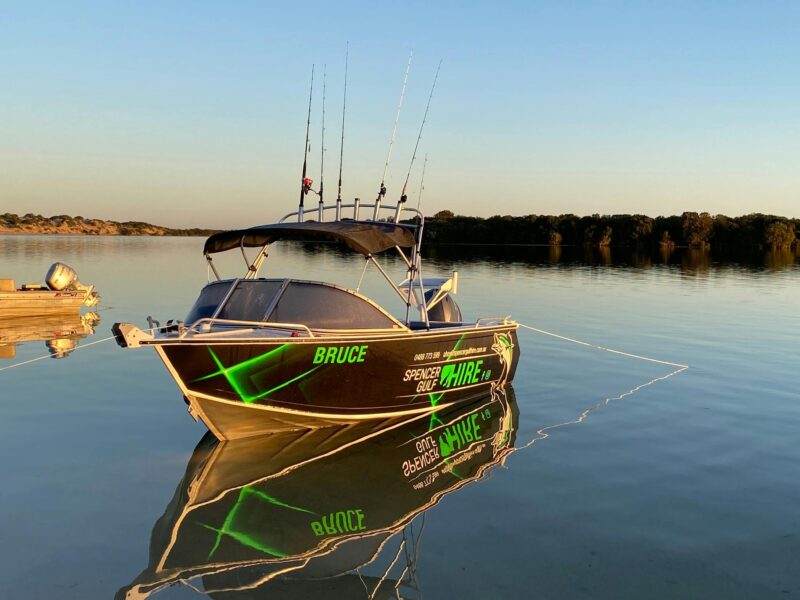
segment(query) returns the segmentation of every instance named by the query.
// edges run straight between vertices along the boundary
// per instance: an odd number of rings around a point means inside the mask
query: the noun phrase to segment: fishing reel
[[[321,192],[317,191],[312,188],[313,180],[310,178],[304,178],[302,181],[302,186],[303,194],[306,195],[310,192],[312,192],[316,195],[321,197]]]

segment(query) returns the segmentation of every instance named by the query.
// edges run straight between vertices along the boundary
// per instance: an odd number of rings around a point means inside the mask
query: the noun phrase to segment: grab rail
[[[341,215],[341,209],[353,208],[353,220],[359,220],[359,213],[361,209],[375,208],[376,204],[363,204],[359,202],[355,203],[322,205],[323,214],[327,211],[338,211]],[[378,210],[390,212],[394,212],[396,220],[399,220],[399,216],[406,212],[411,213],[420,218],[420,226],[424,225],[424,215],[420,210],[413,208],[407,207],[402,203],[398,205],[378,205]],[[319,207],[317,210],[303,211],[303,222],[310,215],[312,221],[315,214],[319,215]],[[288,219],[299,216],[299,210],[286,214],[278,222],[284,222]],[[366,219],[370,221],[375,219]]]
[[[315,337],[311,330],[307,325],[296,323],[265,322],[263,321],[250,321],[222,319],[206,317],[197,320],[178,337],[182,338],[190,331],[194,331],[197,333],[204,333],[197,329],[202,324],[207,324],[210,326],[217,324],[222,325],[237,325],[255,328],[263,328],[282,329],[294,331],[297,330],[304,331],[308,337]]]
[[[480,327],[482,322],[487,321],[494,321],[498,324],[507,325],[516,322],[512,320],[511,321],[510,316],[491,316],[489,317],[482,317],[476,320],[475,325],[476,328]]]

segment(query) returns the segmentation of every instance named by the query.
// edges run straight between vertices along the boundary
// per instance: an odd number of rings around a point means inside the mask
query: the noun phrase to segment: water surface
[[[407,504],[376,472],[395,482],[402,456],[375,448],[398,448],[392,435],[420,436],[440,423],[412,424],[310,464],[302,476],[280,478],[260,489],[265,495],[290,505],[276,494],[301,499],[292,508],[243,500],[240,514],[277,528],[252,530],[265,560],[229,574],[203,575],[153,593],[152,598],[204,598],[203,588],[213,591],[213,598],[380,597],[398,586],[405,598],[785,598],[800,595],[800,393],[797,386],[800,268],[794,255],[760,255],[737,261],[683,251],[666,257],[534,249],[430,248],[425,276],[443,275],[458,268],[464,318],[509,314],[520,321],[561,335],[690,366],[688,370],[627,395],[626,392],[676,369],[520,330],[522,354],[510,404],[486,420],[487,441],[505,436],[508,446],[486,445],[448,477],[434,482],[429,501]],[[115,320],[143,324],[148,314],[162,320],[184,317],[207,276],[198,239],[0,236],[0,276],[38,283],[55,259],[73,265],[84,282],[95,284],[102,294],[98,325],[77,341],[78,349],[59,360],[47,359],[0,372],[0,598],[110,598],[125,594],[150,565],[156,540],[182,490],[198,478],[202,485],[250,482],[269,475],[279,460],[267,446],[257,462],[240,459],[206,470],[206,458],[221,455],[187,414],[177,388],[153,351],[120,349],[112,341],[81,348],[109,336]],[[278,579],[270,552],[283,554],[282,561],[307,551],[314,530],[283,526],[315,506],[386,511],[379,537],[350,537],[339,547]],[[330,279],[355,288],[364,259],[319,247],[277,246],[267,264],[268,275]],[[363,291],[397,312],[403,308],[375,271],[367,271]],[[14,358],[0,359],[0,367],[51,354],[42,340],[14,346]],[[254,545],[232,534],[248,527],[229,528],[215,553],[256,552]],[[241,257],[232,256],[225,267],[238,275],[243,267]],[[179,555],[187,565],[209,559],[210,547],[199,557]],[[286,443],[308,460],[309,444]]]

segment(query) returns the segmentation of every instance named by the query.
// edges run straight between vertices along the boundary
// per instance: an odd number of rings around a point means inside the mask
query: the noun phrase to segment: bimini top
[[[366,256],[378,253],[397,246],[407,248],[415,245],[415,238],[412,232],[415,226],[399,225],[392,223],[368,221],[341,220],[329,222],[317,222],[313,221],[284,223],[258,226],[246,229],[226,231],[215,234],[207,239],[204,246],[204,254],[211,254],[225,251],[239,247],[259,247],[281,240],[310,241],[334,241],[344,243],[351,249]]]

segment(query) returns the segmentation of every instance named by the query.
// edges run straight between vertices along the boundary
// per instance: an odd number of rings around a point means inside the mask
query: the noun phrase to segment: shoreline
[[[208,228],[172,228],[139,221],[130,221],[120,222],[112,220],[83,218],[82,216],[58,215],[47,217],[40,214],[28,213],[21,216],[14,213],[0,214],[0,234],[57,235],[154,236],[172,236],[181,237],[210,235],[218,231]]]
[[[653,218],[639,214],[629,214],[578,216],[573,214],[477,217],[458,215],[445,209],[436,213],[425,221],[426,244],[459,244],[466,241],[471,244],[520,245],[609,247],[618,246],[663,248],[667,249],[683,246],[698,248],[718,247],[737,248],[755,247],[796,250],[800,245],[800,219],[757,213],[735,217],[692,212]],[[0,214],[0,235],[64,235],[152,237],[199,237],[212,235],[220,230],[201,228],[172,228],[139,221],[122,222],[65,215],[46,216],[30,213],[21,216],[11,213]]]
[[[6,230],[0,229],[0,235],[9,235],[13,236],[26,235],[36,235],[59,236],[67,237],[74,236],[109,237],[206,237],[215,232],[205,233],[135,233],[101,232],[71,231],[67,232],[59,231],[32,231]]]

